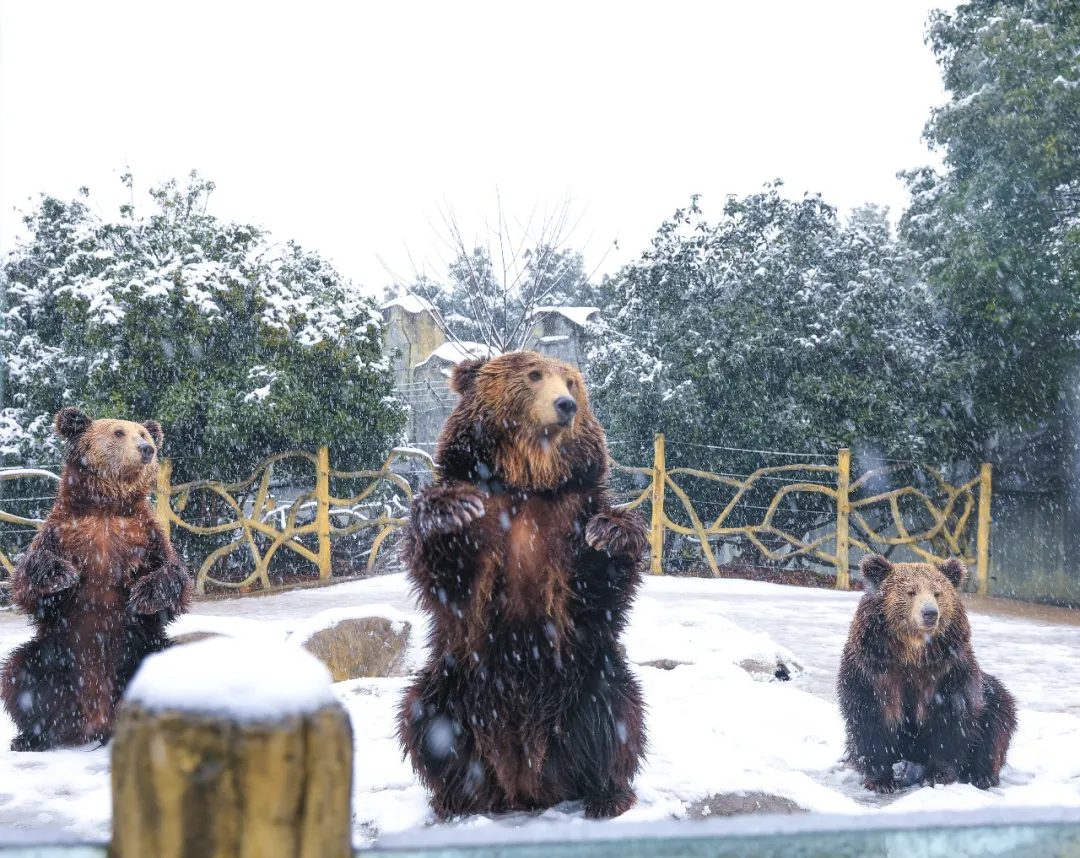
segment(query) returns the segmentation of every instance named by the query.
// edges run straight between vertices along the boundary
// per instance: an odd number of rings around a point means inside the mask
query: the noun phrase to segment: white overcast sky
[[[253,221],[322,253],[371,292],[390,282],[379,257],[401,275],[438,258],[435,235],[440,206],[450,205],[470,233],[494,213],[497,190],[510,217],[525,218],[536,205],[571,197],[581,221],[572,243],[584,247],[589,265],[609,272],[641,251],[664,218],[698,192],[707,211],[717,216],[727,193],[750,193],[772,178],[783,178],[790,196],[817,190],[842,211],[871,200],[901,211],[907,199],[895,171],[931,161],[920,135],[930,109],[944,100],[937,67],[922,37],[933,0],[713,0],[709,2],[390,2],[149,2],[0,0],[0,247],[8,248],[21,231],[19,214],[40,191],[70,198],[84,184],[107,217],[124,198],[117,178],[130,164],[140,203],[152,183],[196,169],[218,183],[210,210],[220,216]]]

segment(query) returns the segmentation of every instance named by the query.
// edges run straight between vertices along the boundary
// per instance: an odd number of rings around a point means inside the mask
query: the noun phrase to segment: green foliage
[[[291,242],[276,245],[257,227],[221,221],[205,212],[214,185],[192,173],[186,188],[170,181],[151,192],[153,204],[146,216],[128,204],[117,221],[100,220],[82,198],[68,203],[47,196],[25,219],[31,236],[8,255],[2,267],[6,307],[4,362],[7,378],[0,444],[3,454],[21,463],[55,462],[59,452],[50,432],[51,415],[63,405],[78,404],[93,415],[159,420],[166,430],[166,453],[176,461],[176,479],[245,477],[264,456],[284,450],[330,444],[334,463],[347,467],[373,466],[385,455],[404,425],[405,407],[393,394],[392,371],[382,351],[382,320],[374,305],[325,261]]]
[[[604,335],[593,338],[588,367],[594,399],[614,441],[614,452],[637,463],[650,461],[653,433],[664,432],[670,439],[670,463],[746,473],[762,464],[760,456],[710,450],[715,446],[833,454],[843,445],[894,458],[947,461],[959,447],[967,411],[951,369],[940,360],[947,344],[924,285],[914,276],[915,264],[909,252],[891,234],[884,212],[870,208],[859,210],[846,225],[817,197],[786,201],[774,185],[743,199],[729,198],[720,222],[708,224],[695,201],[661,226],[650,250],[611,281],[619,310],[606,316]]]
[[[968,360],[976,420],[984,438],[1000,427],[1028,426],[1048,418],[1058,404],[1063,380],[1075,364],[1080,321],[1080,7],[1074,0],[981,1],[961,4],[954,13],[937,12],[928,35],[952,98],[934,113],[925,130],[928,141],[944,153],[946,171],[921,170],[905,174],[914,199],[902,222],[902,233],[923,256],[925,275],[949,315],[951,358]]]

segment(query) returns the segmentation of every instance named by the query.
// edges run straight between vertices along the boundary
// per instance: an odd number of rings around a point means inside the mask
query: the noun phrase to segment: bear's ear
[[[864,557],[860,564],[860,571],[864,579],[876,587],[880,585],[888,575],[892,572],[893,568],[892,564],[883,556],[878,554],[872,554]]]
[[[462,361],[453,367],[450,382],[451,389],[459,395],[464,395],[474,386],[480,368],[486,363],[486,359],[481,358]]]
[[[148,420],[142,424],[149,432],[155,447],[160,451],[164,440],[164,436],[161,424],[154,420]]]
[[[968,573],[966,566],[961,559],[954,557],[938,565],[938,569],[950,582],[955,588],[959,589],[967,577]]]
[[[55,431],[60,437],[69,442],[75,440],[89,429],[93,421],[87,414],[77,407],[65,407],[55,416]]]

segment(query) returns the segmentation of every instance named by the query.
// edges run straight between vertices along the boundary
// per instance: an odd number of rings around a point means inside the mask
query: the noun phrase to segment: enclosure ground
[[[867,793],[853,774],[839,766],[844,736],[833,690],[839,657],[858,594],[745,581],[666,577],[647,580],[627,634],[628,651],[644,687],[649,710],[650,755],[638,782],[639,803],[623,819],[641,820],[698,815],[713,795],[736,792],[776,795],[810,811],[855,813],[1016,805],[1080,805],[1080,641],[1075,613],[1035,606],[970,599],[976,653],[985,669],[998,675],[1014,692],[1020,703],[1020,725],[1000,789],[982,793],[968,786],[912,790],[883,800]],[[369,844],[381,834],[429,824],[425,796],[401,757],[395,736],[395,709],[407,679],[359,679],[335,686],[353,719],[357,745],[354,800],[356,841]],[[108,748],[32,754],[0,753],[0,826],[61,827],[89,837],[107,837],[110,811]],[[410,615],[415,627],[408,659],[413,667],[419,662],[424,628],[401,574],[263,597],[199,602],[175,632],[211,631],[277,642],[323,610],[378,605]],[[574,825],[582,819],[580,809],[566,806],[536,817],[466,820],[458,825]],[[790,661],[793,678],[788,683],[756,678],[738,665],[772,658]],[[0,657],[30,634],[24,618],[0,611]],[[0,748],[9,743],[13,725],[0,715]]]

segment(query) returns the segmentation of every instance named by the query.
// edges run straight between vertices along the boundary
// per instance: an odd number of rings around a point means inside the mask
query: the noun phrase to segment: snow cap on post
[[[335,702],[330,673],[323,663],[302,649],[285,645],[269,646],[264,640],[256,643],[234,638],[216,637],[183,646],[176,646],[147,658],[126,691],[125,700],[150,712],[168,711],[231,717],[244,721],[264,721],[309,714]]]

